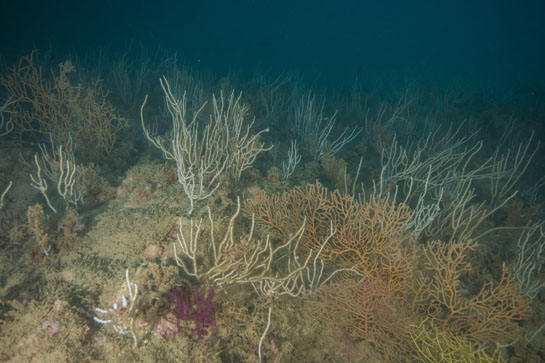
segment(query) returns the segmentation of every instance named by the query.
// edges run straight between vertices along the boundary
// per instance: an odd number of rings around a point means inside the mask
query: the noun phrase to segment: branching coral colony
[[[214,294],[214,290],[210,289],[207,296],[200,294],[198,286],[192,286],[190,292],[179,286],[172,288],[168,293],[177,304],[170,312],[179,320],[189,320],[195,322],[195,328],[191,331],[197,335],[198,339],[203,339],[209,332],[205,329],[209,326],[212,330],[212,337],[217,337],[217,332],[213,300]]]
[[[10,113],[9,125],[4,127],[12,130],[21,138],[23,134],[31,133],[48,135],[55,145],[67,145],[69,138],[73,138],[77,148],[95,159],[99,159],[108,154],[113,150],[119,131],[127,126],[127,121],[118,115],[114,108],[106,99],[106,94],[102,89],[101,84],[97,81],[86,87],[72,82],[69,75],[75,71],[74,65],[68,60],[60,64],[57,72],[51,70],[51,79],[47,79],[37,60],[36,50],[29,55],[20,58],[19,63],[6,73],[0,73],[0,83],[10,95],[3,107],[2,114],[2,121],[4,113]]]
[[[141,107],[141,122],[145,137],[156,147],[162,151],[165,158],[176,162],[177,172],[177,178],[190,202],[189,216],[192,212],[195,201],[206,199],[220,186],[219,178],[225,172],[230,170],[238,182],[243,171],[251,166],[259,153],[271,149],[264,146],[259,140],[260,135],[268,131],[268,129],[261,130],[255,134],[249,133],[254,122],[247,122],[249,111],[247,106],[241,103],[241,94],[236,98],[233,90],[227,98],[222,92],[218,98],[212,96],[212,109],[209,115],[210,120],[203,129],[198,121],[200,113],[207,107],[205,102],[193,115],[188,115],[187,102],[187,96],[184,92],[182,99],[177,99],[173,93],[166,77],[160,79],[168,110],[172,120],[172,131],[167,137],[153,136],[144,122],[144,108],[147,102],[147,96]]]
[[[111,307],[107,309],[95,308],[95,312],[99,315],[93,318],[98,323],[104,325],[111,325],[116,332],[122,335],[130,335],[133,341],[133,347],[137,347],[138,341],[135,331],[134,323],[135,317],[138,311],[136,307],[136,303],[138,296],[138,286],[134,283],[130,283],[128,268],[125,273],[126,293],[123,291],[119,301],[114,302]]]

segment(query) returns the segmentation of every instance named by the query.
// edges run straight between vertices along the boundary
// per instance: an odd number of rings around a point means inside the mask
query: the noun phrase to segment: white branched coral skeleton
[[[125,273],[126,281],[126,285],[128,292],[128,298],[123,294],[121,297],[121,302],[120,306],[116,301],[110,309],[106,309],[95,308],[95,310],[101,317],[94,317],[94,321],[103,325],[111,325],[116,332],[122,335],[130,335],[133,340],[133,347],[137,347],[137,338],[133,328],[134,320],[134,316],[137,311],[135,308],[135,303],[138,296],[138,287],[135,283],[131,283],[129,279],[128,268]]]
[[[300,272],[306,268],[312,252],[308,254],[304,263],[298,264],[295,269],[291,270],[284,276],[280,277],[272,275],[272,262],[278,259],[282,254],[286,254],[290,260],[299,258],[296,256],[298,240],[304,229],[304,222],[299,232],[282,244],[274,248],[268,235],[265,240],[254,240],[255,219],[253,216],[250,231],[246,238],[236,239],[234,231],[236,220],[240,212],[240,198],[237,197],[237,208],[230,220],[224,237],[219,243],[214,236],[214,222],[209,208],[210,232],[209,244],[205,245],[199,238],[202,219],[197,223],[191,220],[188,233],[185,229],[181,217],[178,221],[179,231],[177,237],[177,243],[173,244],[174,254],[177,265],[181,267],[185,273],[202,281],[206,281],[218,286],[222,286],[237,283],[257,283],[263,280],[274,280],[280,283],[288,284],[298,277]],[[207,269],[199,269],[197,260],[203,257],[208,258],[211,262]]]

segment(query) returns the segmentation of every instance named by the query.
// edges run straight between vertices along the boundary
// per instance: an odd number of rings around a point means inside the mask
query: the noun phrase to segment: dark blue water
[[[99,0],[95,1],[3,1],[0,17],[0,52],[6,56],[19,56],[34,48],[51,49],[57,54],[80,53],[101,48],[106,53],[130,51],[140,46],[152,50],[160,49],[174,51],[189,63],[206,65],[218,71],[233,70],[248,72],[258,69],[289,70],[319,75],[325,79],[347,80],[358,74],[374,74],[378,72],[393,72],[411,76],[446,80],[462,76],[497,81],[513,81],[542,79],[545,61],[545,26],[543,20],[545,4],[540,0],[508,1],[461,1],[439,2],[431,0],[403,1],[253,1],[249,0],[231,1],[115,1]]]

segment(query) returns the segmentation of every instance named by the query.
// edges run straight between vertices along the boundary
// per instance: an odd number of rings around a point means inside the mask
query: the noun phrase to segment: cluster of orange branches
[[[280,236],[287,237],[294,234],[305,223],[302,245],[315,251],[323,247],[320,257],[334,264],[354,266],[364,277],[358,281],[349,279],[320,287],[310,297],[308,306],[317,318],[346,332],[350,337],[368,340],[380,351],[387,353],[386,346],[408,347],[411,343],[404,327],[407,323],[428,320],[449,336],[463,339],[477,346],[486,343],[507,343],[515,340],[520,334],[518,321],[525,319],[529,310],[528,302],[519,294],[519,286],[504,269],[497,282],[487,282],[471,295],[464,287],[463,277],[470,269],[467,254],[477,246],[473,241],[450,243],[435,241],[418,247],[410,234],[411,211],[408,206],[375,197],[362,204],[338,191],[330,192],[317,182],[279,194],[268,195],[258,190],[246,203],[246,212],[254,215],[256,221]],[[331,225],[335,232],[324,246],[323,243],[331,233]]]
[[[470,240],[465,242],[446,244],[439,241],[431,241],[424,251],[425,269],[415,278],[411,305],[415,312],[429,316],[442,332],[448,332],[455,336],[464,337],[472,342],[508,343],[517,339],[520,335],[520,328],[517,322],[526,318],[529,311],[528,301],[519,294],[519,285],[503,268],[498,282],[487,281],[475,294],[471,295],[464,288],[461,281],[462,274],[472,270],[466,254],[475,248],[476,244]]]
[[[305,221],[305,229],[302,240],[305,247],[315,251],[319,250],[330,233],[331,224],[335,233],[323,247],[320,255],[322,259],[330,260],[353,267],[367,277],[384,281],[389,288],[395,290],[401,287],[412,268],[414,259],[412,245],[413,241],[408,230],[411,213],[407,206],[379,198],[375,198],[362,205],[349,196],[344,196],[337,190],[331,193],[318,182],[313,185],[308,185],[280,194],[268,195],[260,191],[246,202],[245,208],[248,213],[254,214],[257,221],[282,237],[287,237],[295,233]]]
[[[103,153],[108,154],[112,151],[119,131],[126,126],[126,120],[118,115],[114,108],[108,102],[99,82],[93,82],[90,86],[84,87],[72,84],[69,79],[69,74],[75,71],[75,67],[69,60],[60,64],[58,72],[51,71],[49,76],[44,73],[41,66],[37,64],[35,50],[30,55],[21,57],[20,61],[5,74],[0,74],[0,82],[14,101],[10,107],[11,119],[20,138],[24,133],[36,133],[50,135],[52,142],[57,145],[69,145],[69,139],[73,138],[75,146],[89,154],[96,156]]]
[[[387,287],[378,280],[365,278],[360,280],[348,279],[329,285],[322,286],[314,292],[306,307],[308,308],[312,315],[324,322],[327,326],[334,327],[343,331],[352,339],[357,340],[363,339],[372,345],[383,354],[388,355],[405,348],[404,341],[407,331],[407,321],[393,309],[388,297],[389,295]]]

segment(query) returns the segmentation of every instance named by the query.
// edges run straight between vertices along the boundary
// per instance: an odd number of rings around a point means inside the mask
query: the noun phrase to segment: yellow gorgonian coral
[[[431,363],[444,362],[458,363],[463,362],[471,363],[488,362],[505,362],[500,353],[496,348],[491,354],[477,344],[473,344],[461,337],[457,337],[444,332],[440,332],[429,319],[425,319],[420,324],[411,326],[408,333],[413,347],[413,354],[419,362],[427,362]]]

